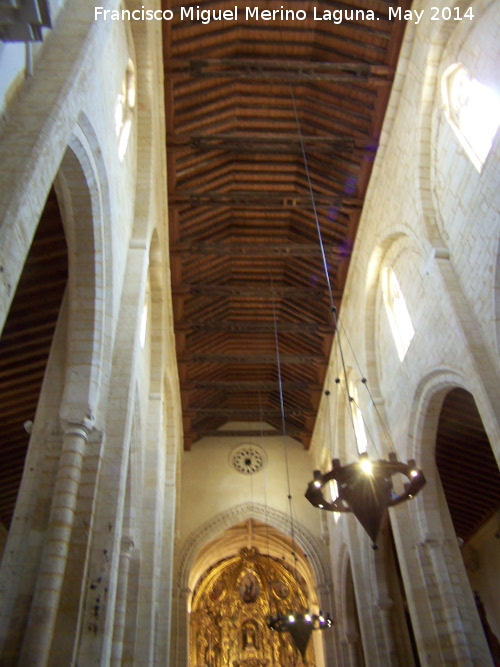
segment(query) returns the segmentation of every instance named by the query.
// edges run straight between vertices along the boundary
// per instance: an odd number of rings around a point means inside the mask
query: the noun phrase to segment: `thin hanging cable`
[[[346,385],[345,390],[344,387],[339,378],[337,381],[344,395],[344,399],[348,407],[348,411],[350,416],[352,428],[355,435],[356,443],[357,443],[356,431],[354,419],[354,415],[351,404],[351,398]]]
[[[362,419],[362,424],[367,438],[371,443],[375,451],[380,458],[381,455],[379,449],[375,440],[372,435],[370,430],[367,426],[366,422]],[[357,410],[362,414],[359,406],[354,397],[351,397],[351,402],[355,405]]]
[[[330,390],[325,390],[325,396],[327,397],[326,402],[326,406],[325,410],[326,416],[324,422],[324,433],[323,437],[324,441],[328,441],[329,445],[328,449],[331,457],[333,453],[332,441],[332,428],[330,410]],[[328,428],[328,433],[326,432]]]
[[[338,324],[335,305],[332,308],[332,313],[337,340],[338,345],[340,354],[343,371],[346,389],[349,401],[349,405],[351,403],[352,399],[350,395],[349,387],[348,383],[346,367],[344,358],[343,351],[340,339],[340,333],[338,328]]]
[[[343,352],[340,340],[340,334],[333,297],[326,256],[315,201],[305,148],[300,125],[295,97],[291,81],[288,80],[298,132],[311,199],[321,252],[323,262],[325,277],[327,282],[330,301],[330,305],[335,327],[342,364],[352,421],[354,427],[354,417],[352,409],[352,398],[350,394]],[[358,362],[349,340],[346,336],[355,360],[362,375],[364,383],[368,391],[371,400],[389,443],[390,447],[395,450],[391,437],[374,401]],[[370,437],[377,450],[374,440]]]
[[[297,562],[295,536],[293,516],[292,505],[292,497],[290,483],[288,456],[288,451],[286,437],[286,428],[282,381],[280,356],[277,325],[275,302],[273,280],[271,273],[271,286],[274,330],[276,351],[279,389],[280,404],[282,424],[285,461],[287,481],[287,486],[289,506],[292,547],[292,552],[294,563],[295,578],[297,582]]]
[[[305,169],[308,182],[313,210],[320,246],[329,295],[331,307],[333,310],[334,306],[333,296],[327,263],[317,211],[315,201],[309,170],[307,158],[305,149],[301,130],[293,87],[289,79],[289,84],[298,131]]]
[[[387,426],[377,406],[370,389],[365,375],[361,367],[342,321],[338,320],[348,344],[361,377],[361,381],[365,387],[376,414],[385,436],[387,439],[390,448],[396,452],[396,449]]]
[[[266,532],[267,564],[268,588],[268,604],[270,617],[272,614],[272,590],[271,567],[270,558],[269,535],[268,510],[267,501],[267,483],[266,476],[265,455],[262,410],[262,402],[261,393],[259,389],[259,404],[260,426],[260,438],[262,462],[263,474],[264,496],[264,516]]]
[[[307,158],[300,125],[295,97],[292,84],[289,80],[289,84],[294,111],[304,162],[305,169],[309,187],[320,247],[324,267],[325,277],[327,282],[330,301],[330,306],[334,322],[334,326],[341,359],[352,422],[354,428],[354,417],[352,407],[352,398],[350,394],[343,351],[340,339],[340,332],[338,327],[337,310],[334,303],[333,296],[324,246],[322,238],[321,229],[315,203],[314,192],[312,187]]]

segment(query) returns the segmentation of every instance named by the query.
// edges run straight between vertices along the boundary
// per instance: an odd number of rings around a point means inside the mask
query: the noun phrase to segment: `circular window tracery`
[[[242,474],[249,475],[259,472],[263,468],[264,462],[263,455],[261,449],[251,444],[247,444],[238,447],[232,452],[230,460],[231,466],[237,471]]]

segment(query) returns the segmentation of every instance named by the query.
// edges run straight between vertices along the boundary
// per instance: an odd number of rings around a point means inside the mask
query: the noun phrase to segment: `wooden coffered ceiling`
[[[245,19],[245,5],[239,6],[238,21],[212,21],[206,24],[181,17],[182,2],[164,0],[163,7],[174,11],[173,21],[164,21],[164,59],[170,239],[175,328],[183,407],[185,448],[229,422],[239,422],[239,430],[225,430],[229,436],[249,436],[257,432],[260,417],[279,434],[282,430],[275,329],[276,322],[287,433],[309,447],[332,343],[332,318],[315,217],[321,229],[335,305],[339,307],[352,248],[387,105],[405,25],[403,21],[388,21],[388,8],[399,6],[395,0],[358,0],[354,2],[259,2],[259,9],[305,9],[307,21]],[[313,7],[320,16],[324,10],[373,9],[375,20],[314,21]],[[235,2],[199,2],[199,9],[234,9]]]

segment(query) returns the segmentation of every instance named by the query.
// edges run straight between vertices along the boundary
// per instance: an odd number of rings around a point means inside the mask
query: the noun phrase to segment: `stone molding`
[[[250,518],[267,524],[286,535],[290,535],[290,520],[287,514],[275,509],[268,508],[258,503],[249,502],[232,507],[225,511],[218,514],[190,534],[180,552],[177,569],[176,582],[179,589],[188,589],[188,578],[196,557],[202,547],[227,529]],[[294,533],[297,544],[306,553],[314,575],[318,589],[331,590],[332,584],[329,565],[329,559],[327,551],[311,532],[294,520]]]

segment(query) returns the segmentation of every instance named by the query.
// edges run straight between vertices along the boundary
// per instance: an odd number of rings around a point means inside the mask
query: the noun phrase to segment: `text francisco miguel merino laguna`
[[[278,9],[269,10],[254,6],[239,7],[235,5],[233,9],[202,9],[198,6],[191,6],[181,7],[174,10],[155,10],[142,8],[134,10],[109,10],[102,7],[95,7],[95,20],[130,21],[147,21],[158,20],[171,21],[175,14],[178,21],[180,9],[180,20],[193,21],[207,24],[213,21],[236,21],[240,20],[267,21],[304,21],[310,18],[316,21],[331,21],[337,24],[347,21],[367,20],[371,21],[380,20],[381,14],[376,15],[373,10],[359,9],[341,9],[329,10],[319,9],[314,6],[312,11],[286,9],[282,6]],[[387,15],[388,19],[419,22],[424,11],[408,10],[390,6]]]

